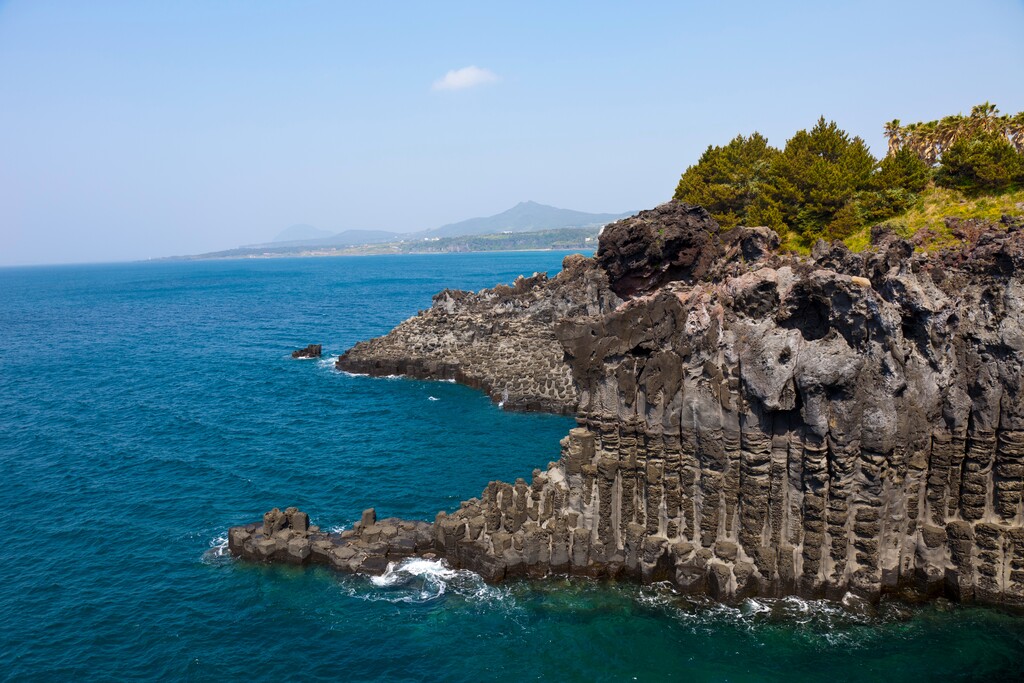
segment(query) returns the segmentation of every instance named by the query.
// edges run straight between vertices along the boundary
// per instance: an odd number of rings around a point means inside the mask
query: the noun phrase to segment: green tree
[[[851,137],[833,122],[828,122],[822,117],[810,131],[800,130],[787,142],[783,152],[774,159],[770,173],[770,182],[767,191],[772,204],[781,208],[785,224],[808,240],[821,236],[829,225],[838,218],[838,223],[830,233],[847,232],[856,220],[856,211],[851,208],[838,215],[842,209],[860,193],[871,189],[873,175],[878,163],[860,137]]]
[[[751,225],[750,208],[760,194],[772,161],[780,153],[777,149],[770,146],[766,138],[756,132],[748,137],[739,135],[725,146],[709,146],[697,162],[682,174],[673,198],[704,207],[724,229],[744,224]]]
[[[879,171],[874,178],[874,187],[879,190],[902,190],[912,193],[919,193],[925,189],[931,177],[931,173],[928,165],[909,149],[902,149],[889,155],[882,160]]]
[[[1018,183],[1024,182],[1024,158],[1003,134],[983,132],[956,141],[942,154],[940,167],[936,175],[936,184],[958,189],[970,194],[1003,191]]]
[[[902,148],[882,159],[879,170],[872,176],[871,191],[860,192],[851,203],[855,205],[857,219],[863,224],[869,224],[886,219],[908,210],[917,200],[930,181],[932,173],[928,164],[909,148]],[[854,213],[848,211],[843,217],[845,226],[850,226]]]

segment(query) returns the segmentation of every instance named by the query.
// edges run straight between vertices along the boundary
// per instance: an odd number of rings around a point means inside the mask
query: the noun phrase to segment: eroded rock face
[[[573,414],[579,401],[561,345],[554,335],[554,322],[566,318],[602,315],[621,301],[609,288],[605,273],[591,260],[575,254],[566,258],[561,272],[551,280],[544,273],[517,279],[511,287],[502,285],[476,293],[449,289],[434,296],[433,307],[406,321],[385,336],[356,344],[336,361],[338,370],[377,376],[398,375],[434,379],[451,379],[484,391],[507,409]]]
[[[928,256],[892,234],[877,231],[871,251],[855,255],[840,244],[818,244],[810,258],[778,255],[776,236],[762,227],[692,237],[687,228],[700,211],[680,206],[643,213],[604,230],[598,261],[575,262],[600,293],[604,282],[627,298],[551,310],[548,320],[578,389],[578,425],[563,441],[560,461],[513,484],[497,482],[453,513],[440,513],[432,526],[433,550],[456,566],[476,570],[489,580],[556,573],[672,581],[682,589],[727,598],[761,595],[839,596],[848,591],[873,600],[889,590],[1002,604],[1024,604],[1024,391],[1024,232],[1014,220],[980,230],[961,248]],[[638,244],[657,232],[658,215],[670,222],[660,248]],[[679,256],[697,243],[704,252]]]

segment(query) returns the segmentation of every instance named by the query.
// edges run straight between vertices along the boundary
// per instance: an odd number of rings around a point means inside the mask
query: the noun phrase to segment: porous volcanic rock
[[[516,279],[511,286],[502,285],[476,292],[446,289],[433,297],[433,307],[402,323],[386,336],[358,343],[339,358],[335,366],[342,371],[375,376],[403,375],[417,378],[452,380],[482,390],[506,409],[573,414],[579,400],[563,350],[553,331],[556,322],[560,319],[602,315],[622,302],[609,288],[605,272],[591,260],[577,254],[565,258],[562,271],[553,279],[542,273]]]
[[[960,246],[928,255],[892,233],[876,230],[870,250],[853,254],[841,244],[818,243],[809,258],[776,253],[778,238],[765,228],[718,231],[709,224],[706,239],[690,229],[704,214],[693,207],[673,204],[606,228],[596,260],[573,261],[603,300],[548,307],[551,338],[561,347],[579,397],[576,426],[562,441],[562,457],[528,481],[496,482],[452,513],[441,512],[430,527],[432,550],[457,567],[473,569],[489,580],[556,573],[673,582],[679,589],[729,599],[753,595],[841,596],[848,591],[872,600],[888,592],[1004,604],[1024,605],[1024,233],[1018,220],[971,228]],[[465,335],[459,352],[469,359],[498,342]],[[463,335],[469,324],[451,314],[451,335]],[[397,364],[403,353],[396,337],[388,350]],[[473,319],[478,326],[486,319],[480,302]],[[410,356],[418,340],[403,336]],[[526,308],[546,306],[530,296]]]
[[[703,208],[679,202],[670,202],[607,226],[601,234],[596,260],[608,275],[612,290],[621,297],[629,297],[648,292],[670,281],[692,282],[705,276],[715,264],[722,252],[721,242],[717,239],[718,225]]]

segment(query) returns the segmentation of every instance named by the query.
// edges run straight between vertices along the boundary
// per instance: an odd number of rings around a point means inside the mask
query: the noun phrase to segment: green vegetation
[[[943,154],[940,167],[936,175],[936,182],[942,186],[960,189],[970,194],[981,194],[1005,191],[1018,182],[1024,180],[1024,157],[1003,137],[989,133],[983,133],[974,137],[961,139],[952,144]]]
[[[1004,139],[1013,146],[1018,153],[1024,153],[1024,112],[1013,115],[1000,115],[995,105],[986,102],[972,108],[970,115],[947,116],[940,120],[914,123],[903,126],[898,119],[885,124],[885,133],[889,144],[888,155],[902,149],[910,150],[930,166],[934,166],[951,146],[962,140],[974,138],[980,135],[994,135]]]
[[[916,235],[924,248],[928,250],[951,246],[958,241],[944,222],[946,217],[979,219],[996,222],[1004,215],[1024,215],[1024,188],[990,195],[966,194],[958,190],[933,186],[923,191],[915,203],[906,212],[880,223],[904,237],[910,238]],[[859,251],[869,246],[871,226],[864,226],[844,240],[851,249]]]
[[[696,165],[687,170],[681,179],[676,190],[676,198],[686,197],[689,203],[700,205],[712,213],[723,228],[752,224],[751,210],[757,198],[764,195],[764,181],[770,174],[770,167],[779,154],[778,150],[769,146],[766,138],[756,132],[749,137],[738,136],[722,148],[709,146]]]
[[[706,207],[724,229],[740,225],[767,225],[778,231],[786,246],[803,252],[819,238],[844,240],[854,248],[866,245],[869,227],[884,222],[911,233],[928,226],[938,242],[947,238],[942,227],[931,226],[937,214],[979,218],[999,209],[1009,213],[1023,213],[1019,190],[1024,184],[1024,113],[1000,116],[995,106],[987,103],[974,107],[970,115],[902,126],[897,119],[884,126],[890,150],[880,162],[872,156],[863,140],[840,129],[835,122],[821,118],[812,129],[798,131],[781,150],[771,147],[762,135],[738,136],[723,147],[709,146],[697,163],[684,172],[673,197]]]

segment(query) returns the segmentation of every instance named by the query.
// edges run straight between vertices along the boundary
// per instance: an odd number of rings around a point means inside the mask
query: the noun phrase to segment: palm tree
[[[947,116],[940,120],[936,125],[936,136],[937,154],[939,155],[955,142],[963,134],[964,118],[958,115],[956,116]]]
[[[994,133],[998,128],[998,119],[996,115],[998,112],[997,106],[986,101],[982,104],[973,106],[970,117],[977,126],[973,132]]]
[[[885,124],[885,135],[888,141],[888,154],[893,154],[901,149],[909,149],[929,165],[934,165],[948,148],[959,140],[982,134],[993,134],[1004,136],[1020,153],[1024,153],[1024,112],[1013,115],[1000,115],[997,106],[988,102],[973,106],[968,117],[962,114],[947,116],[939,120],[902,125],[897,118]]]
[[[1020,112],[1011,117],[1007,116],[1007,124],[1006,129],[1008,138],[1018,152],[1024,154],[1024,112]]]
[[[904,141],[904,132],[900,125],[899,118],[886,123],[884,129],[884,134],[888,142],[888,148],[887,155],[892,156],[901,149]]]

